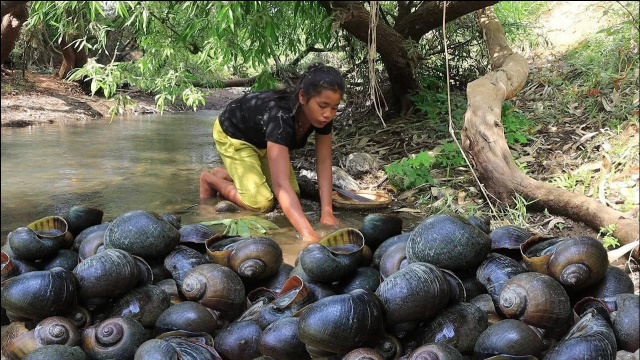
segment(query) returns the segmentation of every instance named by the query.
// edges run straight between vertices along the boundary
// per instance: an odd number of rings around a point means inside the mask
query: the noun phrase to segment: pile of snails
[[[420,222],[411,232],[403,232],[402,218],[390,213],[367,214],[360,229],[342,228],[300,251],[294,265],[284,263],[281,246],[268,236],[236,237],[221,234],[202,224],[182,224],[179,216],[138,210],[128,212],[104,223],[102,210],[77,204],[65,214],[45,217],[9,233],[2,249],[2,357],[8,359],[315,359],[567,359],[571,358],[602,359],[638,355],[640,298],[628,273],[609,263],[606,250],[598,240],[587,236],[562,238],[539,236],[512,224],[491,229],[488,219],[450,214],[431,215]]]

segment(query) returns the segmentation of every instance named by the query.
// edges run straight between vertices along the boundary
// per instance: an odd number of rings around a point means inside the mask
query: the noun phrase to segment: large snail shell
[[[14,263],[13,259],[6,253],[3,250],[1,253],[1,282],[12,277],[20,274],[18,267]]]
[[[613,314],[613,328],[619,349],[625,350],[631,352],[637,352],[640,346],[640,335],[639,331],[640,323],[640,296],[636,294],[619,294],[615,296],[616,310]]]
[[[179,245],[164,258],[164,266],[167,271],[170,272],[177,285],[179,290],[182,288],[182,283],[188,272],[197,266],[208,263],[210,262],[205,255],[192,248],[183,245]]]
[[[379,264],[382,257],[386,252],[389,248],[396,244],[401,242],[406,243],[411,233],[407,232],[408,233],[403,233],[392,237],[386,240],[374,251],[371,266],[377,269],[379,268]]]
[[[78,329],[82,329],[93,324],[93,316],[91,312],[85,307],[79,306],[80,305],[75,305],[64,311],[64,316],[72,322]]]
[[[550,347],[544,358],[546,360],[555,360],[575,358],[578,353],[581,358],[590,359],[616,359],[616,341],[613,331],[607,321],[594,309],[589,309],[582,315],[580,319],[559,342]]]
[[[534,272],[526,272],[514,276],[505,283],[499,297],[499,307],[503,314],[509,318],[519,319],[527,324],[545,329],[558,329],[568,325],[572,315],[571,305],[568,295],[562,286],[554,279],[547,275]]]
[[[202,337],[196,337],[189,335],[184,335],[179,333],[175,335],[166,336],[162,335],[155,339],[148,340],[140,346],[136,352],[134,360],[160,359],[167,360],[222,360],[220,356],[213,347],[213,338],[209,342],[210,334],[206,336],[207,340],[203,340]]]
[[[99,241],[99,244],[103,244],[104,240],[104,233],[110,224],[108,222],[89,227],[81,232],[74,238],[74,242],[72,248],[74,250],[80,253],[80,247],[85,240],[96,237],[100,240],[94,240],[94,243]]]
[[[341,360],[385,360],[384,356],[374,349],[370,348],[358,348],[351,351],[344,356]]]
[[[135,355],[134,360],[160,359],[173,360],[179,360],[179,354],[177,350],[168,342],[162,339],[153,338],[146,341],[137,349]]]
[[[353,274],[346,276],[334,287],[337,293],[348,293],[354,290],[359,289],[375,292],[380,284],[381,280],[380,272],[376,269],[372,267],[359,267]]]
[[[379,267],[380,275],[383,280],[390,276],[390,275],[407,266],[409,262],[408,262],[406,254],[406,242],[402,242],[390,247],[384,254],[380,260]]]
[[[179,228],[180,236],[180,244],[190,247],[202,253],[206,253],[206,241],[214,237],[217,233],[212,229],[200,223],[193,223],[184,225]]]
[[[454,305],[463,302],[467,302],[467,293],[464,284],[460,278],[453,272],[449,270],[445,269],[441,269],[446,280],[447,280],[449,296],[448,306]]]
[[[476,276],[478,280],[486,289],[488,294],[491,295],[492,299],[497,306],[499,303],[499,296],[505,282],[515,275],[526,272],[526,269],[517,261],[507,256],[495,253],[490,253],[485,260],[481,263],[476,272]]]
[[[444,309],[448,302],[450,297],[447,280],[440,269],[433,265],[428,263],[417,262],[411,264],[388,277],[379,286],[376,293],[384,305],[386,322],[390,324],[396,324],[411,321],[426,320],[432,317]]]
[[[143,326],[137,321],[131,318],[125,317],[114,317],[105,320],[97,325],[85,328],[82,332],[82,348],[91,359],[105,360],[110,359],[128,359],[133,358],[138,347],[148,339],[147,333]]]
[[[271,290],[275,292],[279,292],[282,288],[287,279],[290,277],[291,272],[294,268],[294,266],[290,264],[283,262],[276,273],[276,274],[264,279],[255,281],[245,281],[245,288],[247,293],[248,293],[255,289],[260,288],[266,288]]]
[[[477,227],[481,230],[487,234],[490,234],[491,230],[491,219],[488,217],[483,217],[473,216],[473,215],[468,217],[468,222]]]
[[[68,229],[74,236],[78,236],[82,231],[92,226],[101,224],[104,213],[104,211],[98,208],[94,208],[82,205],[77,205],[70,208],[64,218],[68,224]]]
[[[48,216],[30,223],[26,227],[31,229],[42,239],[48,239],[58,241],[61,245],[64,243],[66,235],[68,231],[68,225],[66,221],[63,217],[59,216]]]
[[[43,262],[39,267],[43,270],[47,270],[52,269],[56,267],[60,267],[70,271],[73,271],[79,262],[79,258],[78,253],[70,249],[59,249],[57,253],[54,257]]]
[[[258,350],[264,355],[270,356],[276,359],[289,360],[299,360],[310,359],[310,355],[306,350],[305,344],[299,339],[297,331],[299,317],[288,317],[276,320],[264,329],[260,335],[258,342]]]
[[[37,320],[59,314],[76,304],[78,289],[76,276],[70,271],[60,268],[49,270],[28,272],[8,279],[3,282],[1,295],[3,308],[16,315],[27,318]]]
[[[196,301],[209,308],[223,312],[239,310],[246,302],[244,286],[240,277],[230,268],[218,264],[208,263],[197,266],[189,271],[182,282],[182,292],[187,299],[192,301]]]
[[[240,316],[239,320],[249,319],[254,320],[263,329],[278,319],[291,316],[301,309],[315,300],[315,298],[307,286],[300,277],[293,275],[285,283],[281,291],[270,301],[269,294],[258,301],[253,302],[255,303]]]
[[[486,294],[482,294],[475,296],[468,302],[475,305],[484,311],[487,316],[489,325],[492,325],[504,319],[501,315],[499,315],[496,309],[500,305],[495,305],[490,295],[485,293]]]
[[[80,299],[103,298],[103,297],[116,298],[125,294],[135,287],[138,282],[138,266],[134,257],[125,251],[117,249],[107,249],[92,256],[81,262],[73,271],[78,279],[79,287],[79,291],[78,295]]]
[[[165,256],[177,246],[180,240],[180,233],[178,229],[162,218],[157,213],[141,210],[136,210],[125,213],[119,216],[111,222],[104,235],[104,244],[105,248],[119,249],[124,250],[133,255],[137,255],[146,258],[161,258]]]
[[[626,293],[631,294],[634,292],[634,286],[633,281],[628,273],[616,266],[610,265],[605,273],[604,277],[598,282],[586,288],[580,290],[569,292],[572,302],[575,303],[585,297],[604,298],[616,296],[618,294],[622,294]]]
[[[212,333],[221,327],[222,323],[214,315],[214,313],[201,304],[193,301],[184,301],[172,305],[163,312],[158,318],[155,325],[155,333],[158,334],[176,330],[195,332],[201,332]]]
[[[423,345],[415,349],[410,355],[408,359],[411,360],[428,360],[432,359],[443,360],[461,360],[465,359],[460,353],[457,349],[450,345],[445,343],[434,343]]]
[[[426,262],[445,269],[454,270],[473,268],[482,262],[491,250],[491,241],[488,235],[459,215],[439,214],[429,217],[421,222],[411,233],[407,242],[407,257],[410,262]]]
[[[359,231],[363,234],[366,245],[374,251],[386,240],[394,236],[401,234],[403,223],[403,218],[393,214],[373,213],[367,215],[363,220],[363,224]]]
[[[463,302],[447,308],[439,314],[434,317],[427,325],[424,339],[424,343],[446,343],[454,347],[461,353],[469,353],[473,351],[476,342],[480,335],[488,327],[488,318],[484,311],[475,305]]]
[[[255,321],[251,320],[244,320],[232,323],[218,332],[214,339],[214,345],[215,349],[224,359],[245,360],[252,360],[260,356],[261,354],[258,348],[258,341],[262,331]]]
[[[146,328],[153,328],[159,316],[171,305],[169,295],[162,289],[155,285],[145,285],[134,289],[117,300],[113,305],[110,312],[110,317],[129,317],[135,319]]]
[[[26,360],[50,360],[54,359],[75,360],[84,360],[88,359],[86,353],[78,346],[56,345],[45,345],[31,352],[21,359]]]
[[[533,234],[529,231],[521,227],[513,225],[505,225],[493,229],[489,234],[491,241],[491,250],[517,259],[521,259],[520,249],[520,245],[532,237]]]
[[[544,348],[543,341],[530,326],[519,320],[513,319],[504,319],[490,326],[481,334],[476,343],[474,349],[474,358],[484,358],[500,354],[516,356],[524,356],[529,355],[538,357]]]
[[[523,259],[529,271],[537,271],[551,276],[568,289],[581,289],[599,282],[603,277],[609,265],[607,251],[599,241],[591,237],[583,236],[568,238],[555,238],[533,237],[521,245],[521,251],[523,255]]]
[[[283,254],[280,245],[273,239],[266,237],[250,237],[234,244],[233,249],[229,255],[227,265],[238,274],[241,278],[253,281],[265,279],[275,274],[283,263]]]
[[[171,304],[175,304],[183,301],[180,295],[180,291],[175,280],[171,278],[165,279],[157,282],[155,285],[161,288],[164,292],[168,294]]]
[[[42,320],[34,329],[15,338],[9,341],[3,350],[8,354],[10,358],[15,358],[20,359],[31,352],[43,346],[57,344],[62,345],[75,346],[80,344],[80,332],[74,324],[69,320],[63,317],[58,316],[54,316]]]
[[[351,293],[330,296],[319,300],[305,307],[301,312],[298,327],[298,335],[301,341],[308,345],[318,349],[335,353],[345,353],[359,347],[376,344],[383,332],[384,327],[383,310],[376,295],[364,290],[355,290]]]
[[[9,245],[16,258],[29,261],[45,259],[55,256],[58,250],[62,247],[62,243],[61,239],[46,237],[40,237],[33,229],[26,227],[20,227],[7,234],[7,240]]]
[[[106,230],[106,226],[102,229],[96,229],[83,238],[83,240],[78,244],[78,248],[77,252],[81,261],[82,261],[104,250],[104,233]],[[87,232],[83,232],[82,235]]]
[[[355,271],[360,263],[361,259],[362,250],[364,246],[364,238],[360,231],[350,228],[345,228],[328,235],[317,244],[312,244],[303,249],[300,253],[298,259],[301,267],[310,279],[317,282],[330,284]]]

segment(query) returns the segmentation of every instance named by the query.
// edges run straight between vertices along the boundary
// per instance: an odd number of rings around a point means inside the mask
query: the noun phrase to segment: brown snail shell
[[[319,300],[306,306],[300,313],[298,327],[298,335],[301,341],[308,345],[318,349],[335,353],[346,353],[356,348],[378,343],[384,328],[383,309],[376,295],[364,290],[355,290],[350,293],[330,296]]]
[[[569,297],[562,285],[548,275],[534,272],[526,272],[514,276],[505,283],[499,297],[499,308],[505,317],[519,319],[529,325],[545,329],[558,329],[570,324],[572,313]]]
[[[135,210],[123,214],[114,219],[110,224],[104,234],[104,246],[108,249],[120,249],[144,258],[160,258],[164,257],[174,249],[178,244],[180,240],[180,235],[179,230],[156,213],[142,210]]]
[[[634,286],[633,281],[627,272],[615,266],[609,265],[609,266],[603,278],[598,282],[586,288],[579,290],[570,292],[569,295],[574,303],[586,297],[603,298],[612,297],[620,294],[627,293],[631,294],[634,293]]]
[[[524,356],[528,355],[537,357],[542,353],[544,346],[542,339],[537,334],[530,326],[519,320],[513,319],[504,319],[488,327],[485,331],[481,333],[474,347],[474,358],[486,358],[491,356],[500,355]]]
[[[19,269],[15,266],[13,261],[9,255],[3,251],[0,253],[1,257],[1,281],[3,281],[14,276],[19,275]]]
[[[309,245],[300,252],[298,259],[300,266],[310,279],[316,282],[330,284],[355,271],[357,268],[361,259],[362,250],[364,246],[364,237],[360,231],[352,228],[345,228],[328,235],[318,243]]]
[[[243,279],[254,281],[268,278],[276,273],[284,261],[281,246],[274,240],[267,237],[249,237],[239,242],[235,243],[227,261],[227,265],[239,275]]]
[[[9,341],[3,349],[10,357],[20,359],[31,352],[43,346],[56,344],[74,346],[80,344],[80,332],[73,323],[64,317],[57,316],[53,316],[40,321],[33,330],[27,332]]]
[[[297,331],[299,317],[285,317],[277,320],[270,324],[262,332],[258,340],[258,349],[261,354],[284,360],[302,360],[311,358],[309,354],[306,350],[305,344],[299,339]]]
[[[82,231],[92,226],[98,225],[102,223],[102,219],[104,214],[104,210],[83,205],[75,205],[68,210],[64,218],[68,224],[68,231],[74,235],[74,237],[78,236]]]
[[[359,230],[362,234],[366,245],[374,252],[385,240],[402,233],[403,220],[399,215],[380,213],[372,213],[365,216],[363,220],[363,224]]]
[[[93,324],[93,317],[90,311],[85,307],[80,306],[78,305],[74,305],[64,312],[63,316],[70,320],[78,329],[82,329]]]
[[[148,339],[147,333],[143,326],[137,321],[131,318],[125,317],[114,317],[107,319],[96,325],[85,328],[82,332],[82,348],[91,359],[122,359],[133,358],[138,347]]]
[[[432,359],[443,360],[461,360],[465,359],[456,348],[446,343],[432,343],[423,345],[417,348],[412,352],[408,358],[410,360],[428,360]]]
[[[602,279],[609,265],[607,251],[599,241],[591,237],[585,236],[566,238],[549,238],[534,236],[521,245],[521,252],[526,266],[529,271],[534,271],[549,275],[558,281],[565,287],[569,289],[580,289],[593,285]]]
[[[473,268],[481,263],[491,250],[491,239],[488,235],[461,216],[454,214],[439,214],[430,216],[421,222],[411,233],[407,242],[407,257],[410,262],[425,262],[452,271]]]
[[[500,293],[504,286],[505,282],[515,275],[528,271],[517,261],[507,256],[496,253],[490,253],[485,260],[481,263],[476,272],[476,276],[479,282],[485,287],[488,294],[491,295],[494,304],[498,305]]]
[[[110,312],[109,317],[129,317],[134,319],[146,328],[153,328],[158,318],[165,310],[171,306],[169,295],[162,289],[155,285],[145,285],[134,289],[117,300],[112,306]]]
[[[79,346],[57,345],[45,345],[38,348],[28,354],[21,359],[26,360],[49,360],[54,359],[77,360],[87,360],[88,358],[86,354]]]
[[[578,322],[574,324],[564,337],[558,342],[550,347],[544,358],[550,360],[571,358],[577,354],[586,359],[616,359],[616,341],[614,333],[607,321],[594,309],[590,309],[583,313]]]
[[[454,347],[461,353],[468,353],[473,352],[474,347],[480,335],[488,326],[488,319],[486,313],[481,309],[475,305],[463,302],[447,308],[437,315],[427,324],[424,339],[424,343],[430,343],[435,342],[442,343],[446,343]]]
[[[135,287],[139,278],[137,262],[133,256],[125,251],[117,249],[107,249],[92,256],[81,262],[73,271],[78,280],[79,288],[78,295],[80,299],[84,300],[94,298],[116,298],[125,294]]]
[[[18,316],[38,320],[59,314],[76,304],[78,289],[76,276],[70,271],[60,268],[49,270],[27,272],[3,281],[1,295],[3,308]]]
[[[230,268],[218,264],[208,263],[197,266],[189,271],[182,282],[182,294],[189,300],[196,301],[209,308],[223,312],[231,311],[233,312],[237,311],[243,307],[246,301],[244,285],[240,277]]]
[[[450,297],[447,280],[441,270],[430,263],[415,262],[387,277],[376,290],[376,294],[384,304],[386,324],[396,324],[411,321],[426,320],[434,316],[446,307]]]

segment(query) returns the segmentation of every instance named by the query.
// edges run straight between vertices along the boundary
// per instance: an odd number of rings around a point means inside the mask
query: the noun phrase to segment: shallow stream
[[[182,224],[245,216],[251,213],[219,214],[214,210],[217,199],[199,200],[198,175],[218,162],[211,134],[213,121],[220,111],[200,111],[159,115],[145,115],[100,119],[77,123],[19,128],[1,128],[1,223],[3,244],[10,231],[49,215],[64,215],[73,205],[84,205],[104,210],[103,222],[112,220],[123,213],[134,210],[144,210],[181,215]],[[268,234],[282,245],[286,262],[292,263],[303,244],[290,224],[281,212],[274,212],[269,218],[281,228]],[[360,227],[365,213],[339,210],[337,215],[344,227]],[[322,233],[333,231],[319,225],[318,203],[303,200],[303,208],[313,225]]]

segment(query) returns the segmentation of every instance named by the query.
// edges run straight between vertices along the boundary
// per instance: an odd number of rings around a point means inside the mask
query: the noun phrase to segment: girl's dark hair
[[[286,98],[288,103],[286,107],[291,108],[295,114],[298,107],[298,91],[303,90],[306,97],[309,98],[319,95],[322,91],[327,90],[337,91],[344,95],[345,87],[345,83],[340,71],[333,67],[317,61],[309,66],[297,82],[294,88],[279,90],[275,91],[275,99],[281,106],[284,105],[282,101]]]
[[[293,94],[296,95],[301,89],[309,99],[319,94],[324,90],[330,90],[337,91],[343,94],[345,89],[345,82],[340,72],[336,68],[324,64],[320,62],[316,62],[309,66],[298,82]]]

